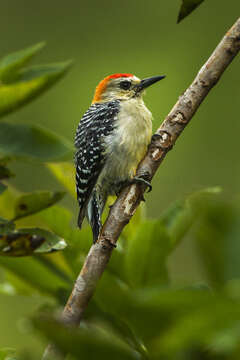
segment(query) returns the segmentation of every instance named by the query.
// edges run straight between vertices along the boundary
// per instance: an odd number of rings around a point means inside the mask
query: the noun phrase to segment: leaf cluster
[[[240,352],[239,344],[240,308],[240,292],[238,250],[238,240],[240,233],[240,209],[237,201],[224,201],[218,188],[209,188],[192,194],[173,204],[156,220],[147,219],[143,206],[138,210],[130,226],[126,227],[87,311],[79,329],[70,329],[62,324],[51,312],[43,312],[33,319],[34,327],[50,341],[56,344],[63,354],[68,353],[71,359],[94,358],[110,359],[114,357],[118,359],[164,359],[168,360],[189,359],[238,359]],[[62,225],[62,220],[67,211],[55,205],[41,214],[49,226],[55,226],[55,231],[66,239],[69,245],[61,254],[70,269],[72,274],[76,274],[91,242],[91,235],[89,229],[84,228],[83,233],[70,230],[71,236],[66,233],[66,224]],[[206,276],[206,283],[191,283],[184,286],[174,285],[168,267],[168,259],[186,236],[192,239],[197,249],[198,259]],[[56,302],[61,303],[62,297],[56,297]]]
[[[219,188],[210,188],[192,194],[173,204],[155,220],[147,219],[144,206],[140,207],[130,223],[125,229],[89,306],[79,329],[71,329],[63,325],[54,314],[65,304],[72,286],[91,244],[92,236],[89,227],[84,227],[81,232],[72,225],[72,213],[62,206],[55,204],[49,205],[49,197],[45,195],[46,207],[38,207],[33,217],[26,213],[25,222],[41,222],[42,227],[64,240],[68,245],[63,251],[49,255],[35,254],[31,257],[15,258],[0,257],[0,263],[6,270],[6,278],[0,289],[4,293],[32,296],[38,292],[48,302],[50,297],[54,301],[48,311],[42,311],[32,319],[32,323],[38,334],[42,333],[47,340],[55,343],[63,354],[68,353],[69,359],[89,358],[120,359],[206,359],[237,359],[239,355],[240,293],[239,273],[240,269],[237,258],[238,239],[240,232],[239,216],[240,210],[236,202],[226,202],[221,197]],[[199,260],[206,274],[206,284],[189,284],[185,287],[173,285],[168,268],[168,259],[186,236],[192,238],[198,250]],[[63,184],[70,195],[73,191],[71,177],[68,183],[64,175],[66,166],[59,163],[56,171],[58,180],[64,179]],[[17,197],[15,215],[20,204],[24,203],[27,197]],[[50,168],[56,169],[53,163]],[[34,353],[29,357],[34,359]],[[42,204],[38,199],[37,204]]]

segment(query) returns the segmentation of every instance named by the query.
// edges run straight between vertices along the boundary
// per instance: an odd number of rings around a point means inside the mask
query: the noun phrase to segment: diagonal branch
[[[202,67],[193,82],[180,98],[153,137],[146,156],[138,167],[137,175],[145,174],[151,180],[162,161],[168,152],[173,146],[177,139],[191,119],[206,96],[211,89],[218,81],[224,71],[236,55],[240,49],[240,17],[226,34],[206,63]],[[63,318],[64,322],[70,325],[79,325],[89,301],[93,295],[97,284],[111,256],[112,251],[125,225],[129,222],[140,202],[146,187],[143,185],[134,185],[124,189],[114,204],[110,211],[97,243],[92,246],[87,257],[63,312]],[[47,349],[45,356],[49,353]]]

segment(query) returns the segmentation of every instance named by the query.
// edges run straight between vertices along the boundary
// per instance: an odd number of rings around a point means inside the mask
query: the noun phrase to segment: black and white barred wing
[[[106,160],[105,157],[104,138],[112,132],[114,128],[114,118],[119,110],[119,101],[114,101],[102,104],[93,104],[83,116],[78,126],[75,138],[75,145],[77,149],[75,156],[76,176],[76,182],[77,196],[80,208],[78,223],[80,228],[86,213],[86,209],[94,187],[100,174]]]

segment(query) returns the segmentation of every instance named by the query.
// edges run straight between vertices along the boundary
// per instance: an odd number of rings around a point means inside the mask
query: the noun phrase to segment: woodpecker
[[[75,138],[76,154],[75,152],[76,184],[77,196],[80,209],[78,219],[78,225],[80,229],[85,216],[90,224],[93,234],[93,243],[97,241],[102,226],[101,217],[108,195],[117,195],[123,186],[135,182],[143,182],[149,186],[151,186],[144,178],[136,177],[136,170],[139,163],[145,155],[152,136],[152,115],[145,105],[142,98],[145,89],[149,86],[164,78],[166,76],[156,76],[141,80],[132,74],[121,73],[107,76],[100,82],[96,88],[92,104],[83,116],[78,125]]]

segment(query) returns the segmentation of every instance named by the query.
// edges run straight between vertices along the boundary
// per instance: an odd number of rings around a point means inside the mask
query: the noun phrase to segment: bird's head
[[[158,81],[164,78],[166,76],[156,76],[148,78],[141,80],[135,76],[131,74],[125,74],[119,73],[121,74],[116,74],[110,75],[103,79],[98,85],[95,91],[95,94],[93,99],[93,103],[110,101],[116,99],[128,100],[128,99],[136,97],[141,97],[144,89]]]

